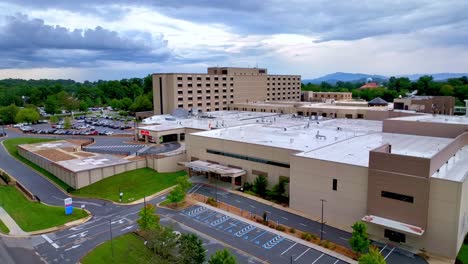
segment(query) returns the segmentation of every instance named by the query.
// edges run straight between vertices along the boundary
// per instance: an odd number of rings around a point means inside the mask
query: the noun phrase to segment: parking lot
[[[271,263],[295,263],[300,264],[304,263],[323,264],[329,264],[348,263],[334,257],[307,246],[301,243],[289,239],[279,234],[271,232],[256,225],[252,225],[244,221],[237,217],[233,217],[207,208],[202,206],[193,206],[182,211],[181,214],[192,220],[200,223],[212,229],[217,233],[227,237],[227,238],[238,246],[243,245],[242,248],[246,251],[256,253],[253,255],[261,255],[263,259]]]
[[[94,117],[87,117],[81,116],[72,120],[72,125],[70,129],[64,129],[64,122],[63,120],[55,124],[46,123],[18,126],[19,129],[25,133],[42,134],[65,135],[81,135],[83,136],[90,135],[97,136],[95,135],[110,136],[116,134],[125,134],[129,135],[133,134],[133,121],[126,121],[128,118]]]

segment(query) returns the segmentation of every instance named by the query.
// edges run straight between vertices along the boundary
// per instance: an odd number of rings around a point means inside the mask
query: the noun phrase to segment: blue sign
[[[73,210],[73,206],[66,206],[65,209],[65,214],[68,215],[72,214]]]

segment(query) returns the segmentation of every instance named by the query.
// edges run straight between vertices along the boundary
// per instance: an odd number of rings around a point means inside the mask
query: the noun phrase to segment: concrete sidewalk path
[[[11,216],[1,207],[0,208],[0,220],[7,226],[10,231],[9,235],[28,235],[28,233],[23,231],[17,224]]]

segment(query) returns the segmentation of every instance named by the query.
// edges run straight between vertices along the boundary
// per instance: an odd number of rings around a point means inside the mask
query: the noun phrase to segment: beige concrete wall
[[[153,74],[153,100],[154,110],[155,114],[163,114],[172,113],[173,109],[177,108],[176,101],[176,91],[174,88],[176,85],[176,76],[173,74]],[[161,96],[160,84],[162,84],[162,94]],[[162,103],[162,111],[161,113],[161,101]],[[161,77],[161,82],[159,80]]]
[[[468,181],[465,180],[462,185],[458,185],[459,192],[459,213],[457,227],[458,227],[457,232],[457,241],[456,252],[458,252],[461,247],[468,232]]]
[[[187,158],[186,153],[182,153],[180,154],[171,156],[163,157],[157,157],[159,158],[148,156],[146,159],[147,166],[152,169],[162,173],[169,172],[179,171],[185,169],[185,166],[179,165],[178,162],[182,162],[187,160]]]
[[[441,123],[419,122],[400,120],[388,119],[383,121],[383,132],[390,133],[396,133],[405,134],[426,136],[439,137],[454,138],[460,135],[468,130],[468,125],[458,124]]]
[[[345,164],[307,158],[302,157],[292,156],[291,161],[290,192],[290,208],[301,211],[318,220],[321,216],[321,203],[320,199],[325,199],[324,220],[331,225],[339,227],[345,230],[349,230],[351,225],[362,218],[366,214],[367,206],[367,168]],[[337,179],[337,191],[332,190],[333,179]]]
[[[264,75],[237,75],[233,76],[234,80],[234,103],[250,102],[255,101],[262,101],[267,100],[267,80],[266,82],[267,77]]]
[[[280,176],[290,177],[289,168],[280,167],[251,161],[233,158],[209,153],[205,150],[209,149],[237,154],[249,156],[284,163],[289,163],[289,159],[291,154],[295,153],[295,151],[252,144],[237,142],[226,140],[209,138],[195,135],[188,135],[186,142],[187,154],[187,160],[194,158],[207,161],[213,161],[223,165],[239,167],[247,171],[247,181],[251,182],[255,179],[256,175],[252,174],[252,170],[262,171],[268,173],[269,187],[272,187],[273,185],[278,183]]]

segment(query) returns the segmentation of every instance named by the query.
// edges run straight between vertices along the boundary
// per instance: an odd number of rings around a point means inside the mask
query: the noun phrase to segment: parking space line
[[[335,264],[339,262],[341,260],[337,259],[333,264]]]
[[[383,253],[381,252],[387,247],[387,243],[380,251],[379,253]]]
[[[284,217],[280,217],[286,220],[288,220],[288,218]]]
[[[397,247],[393,247],[391,251],[385,256],[384,260],[386,260],[389,256],[395,249]]]
[[[314,264],[323,256],[324,256],[323,252],[314,262],[311,263]]]
[[[202,219],[198,219],[201,221],[202,221],[216,214],[218,212],[215,212]]]
[[[301,225],[306,227],[307,225],[302,223],[298,223]]]
[[[249,206],[252,208],[257,208],[255,206],[251,205]]]
[[[297,245],[297,242],[291,246],[283,252],[282,252],[280,256],[281,256],[287,252],[296,245]]]
[[[311,249],[309,248],[306,249],[306,250],[295,259],[293,260],[296,261]]]
[[[229,223],[229,226],[223,230],[226,230],[235,226],[237,226],[237,222],[238,223],[242,221],[238,221],[234,223]]]
[[[264,232],[263,232],[259,235],[252,239],[251,241],[253,241],[258,238],[265,234],[266,233],[267,233],[269,232],[265,230]]]
[[[234,200],[238,203],[240,203],[242,202],[238,200]]]

